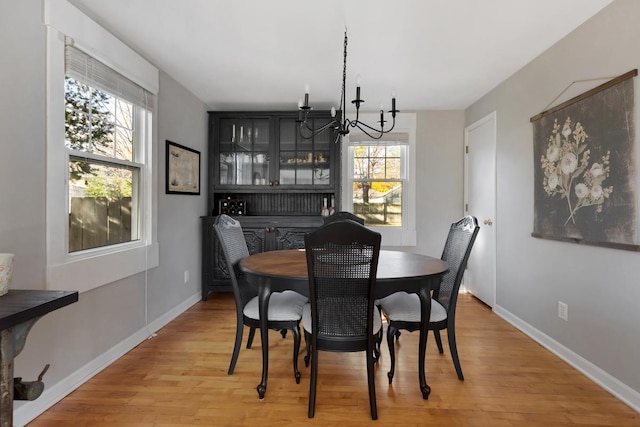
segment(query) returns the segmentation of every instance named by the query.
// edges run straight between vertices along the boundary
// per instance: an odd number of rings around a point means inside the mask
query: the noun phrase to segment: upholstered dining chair
[[[381,325],[380,312],[374,307],[376,276],[380,247],[381,235],[351,220],[331,222],[305,235],[305,245],[308,271],[310,303],[306,304],[303,311],[303,324],[307,349],[306,362],[311,361],[311,369],[308,417],[313,418],[315,411],[316,393],[319,358],[318,351],[352,352],[363,350],[366,354],[366,361],[371,418],[377,420],[377,411],[374,376],[374,348]]]
[[[459,289],[471,250],[480,227],[476,218],[472,216],[466,216],[451,225],[443,251],[441,259],[446,263],[448,270],[444,275],[439,288],[435,289],[432,296],[429,329],[434,332],[435,338],[439,353],[443,353],[440,331],[446,329],[450,351],[458,378],[464,380],[457,350],[455,331],[455,316]],[[401,328],[410,332],[420,329],[421,323],[420,301],[417,294],[409,294],[405,292],[397,292],[379,300],[378,304],[388,322],[387,333],[387,339],[390,355],[390,370],[387,375],[391,385],[395,369],[395,355],[394,340],[399,338]]]
[[[235,301],[237,318],[236,333],[234,348],[228,371],[229,376],[233,373],[242,343],[244,326],[250,327],[247,348],[251,348],[256,329],[260,328],[259,321],[258,289],[246,281],[243,274],[238,267],[238,262],[249,255],[245,239],[240,222],[223,213],[214,220],[214,228],[221,245],[232,285]],[[268,328],[280,331],[284,339],[287,330],[291,330],[294,339],[293,352],[293,367],[296,383],[300,382],[301,375],[298,368],[298,357],[300,345],[300,323],[302,316],[303,307],[309,300],[304,296],[294,291],[274,292],[270,298],[268,312]]]
[[[323,218],[323,223],[326,224],[335,221],[342,220],[346,219],[355,221],[364,226],[364,218],[359,217],[352,213],[347,211],[339,211],[331,215]]]

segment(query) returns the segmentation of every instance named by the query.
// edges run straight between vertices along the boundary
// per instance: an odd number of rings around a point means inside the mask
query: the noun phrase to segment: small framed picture
[[[183,194],[200,195],[200,152],[176,143],[166,140],[166,194]]]

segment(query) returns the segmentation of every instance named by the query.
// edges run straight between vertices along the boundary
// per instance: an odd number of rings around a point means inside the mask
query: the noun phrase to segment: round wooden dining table
[[[399,291],[418,294],[421,302],[421,318],[427,320],[421,322],[418,365],[419,386],[424,399],[428,399],[431,390],[426,381],[425,366],[426,345],[431,307],[431,290],[440,284],[442,276],[447,270],[446,264],[440,259],[424,255],[400,251],[380,250],[376,280],[376,297],[381,298]],[[261,381],[257,388],[260,399],[264,398],[267,386],[268,368],[268,334],[267,317],[270,295],[274,292],[293,290],[307,296],[309,295],[307,263],[304,248],[264,252],[252,255],[240,261],[240,268],[246,275],[248,281],[259,287],[259,309],[263,367]]]

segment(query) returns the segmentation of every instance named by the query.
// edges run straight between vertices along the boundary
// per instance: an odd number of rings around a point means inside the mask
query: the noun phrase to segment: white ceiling
[[[69,1],[136,50],[202,100],[212,110],[232,110],[295,109],[307,83],[311,87],[310,100],[313,108],[330,108],[339,104],[342,74],[344,29],[348,29],[347,100],[354,99],[356,74],[362,77],[363,111],[378,110],[382,101],[389,110],[391,89],[396,91],[398,110],[465,109],[612,1],[610,0],[265,0],[71,0]]]

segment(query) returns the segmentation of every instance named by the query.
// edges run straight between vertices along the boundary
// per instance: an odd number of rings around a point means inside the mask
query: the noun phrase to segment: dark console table
[[[14,392],[13,363],[15,357],[21,352],[24,347],[27,335],[33,325],[39,318],[48,313],[78,301],[78,291],[22,290],[10,290],[7,294],[0,296],[0,427],[13,427],[13,402]]]

